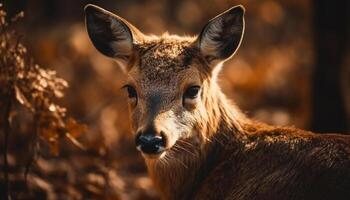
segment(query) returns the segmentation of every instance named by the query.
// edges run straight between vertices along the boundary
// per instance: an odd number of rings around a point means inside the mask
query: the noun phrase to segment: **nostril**
[[[141,135],[139,138],[140,142],[145,144],[154,142],[158,140],[159,138],[157,136],[147,135]]]
[[[163,139],[161,136],[144,135],[140,135],[137,140],[137,143],[141,145],[150,145],[157,144],[157,145],[162,143]]]
[[[166,146],[167,141],[166,138],[165,134],[162,130],[160,133],[160,136],[162,140],[163,146]]]
[[[160,147],[161,146],[162,147],[166,146],[165,145],[163,138],[164,137],[159,136],[155,136],[151,142],[154,144],[152,145],[156,145]]]
[[[138,150],[140,150],[145,153],[152,154],[157,154],[163,151],[164,151],[165,147],[164,133],[160,135],[138,134],[135,142]]]
[[[142,134],[142,132],[139,132],[136,134],[135,141],[136,146],[139,146],[141,142],[140,139],[140,138]]]

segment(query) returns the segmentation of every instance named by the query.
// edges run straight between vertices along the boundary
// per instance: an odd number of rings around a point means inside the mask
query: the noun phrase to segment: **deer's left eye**
[[[187,88],[183,96],[185,98],[193,99],[197,98],[198,95],[200,90],[200,86],[192,86],[188,88]]]

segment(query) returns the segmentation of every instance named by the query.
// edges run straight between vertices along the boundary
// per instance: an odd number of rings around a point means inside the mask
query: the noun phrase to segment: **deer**
[[[282,199],[286,200],[299,199],[350,199],[350,136],[338,134],[319,134],[291,127],[269,125],[249,118],[234,103],[226,97],[220,88],[217,79],[224,62],[233,57],[241,43],[245,28],[245,9],[242,5],[234,6],[210,20],[197,36],[182,36],[165,33],[161,35],[145,34],[123,18],[95,5],[90,4],[85,7],[85,21],[88,35],[93,45],[99,52],[113,60],[120,66],[126,83],[124,87],[127,93],[132,133],[135,139],[136,147],[144,158],[148,173],[161,199],[177,200],[188,199],[230,199],[234,200],[253,199]]]

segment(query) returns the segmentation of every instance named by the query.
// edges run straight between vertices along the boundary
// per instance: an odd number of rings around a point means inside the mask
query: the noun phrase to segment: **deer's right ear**
[[[137,43],[137,40],[140,40],[141,34],[142,33],[124,19],[120,17],[97,6],[89,4],[85,8],[85,18],[87,30],[89,36],[92,42],[96,49],[106,56],[118,59],[120,59],[125,62],[128,62],[133,52],[134,43]]]

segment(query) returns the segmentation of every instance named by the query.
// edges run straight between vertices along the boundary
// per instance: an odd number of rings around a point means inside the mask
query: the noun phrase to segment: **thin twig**
[[[3,154],[4,164],[3,168],[4,174],[4,193],[3,198],[4,200],[8,200],[10,199],[9,188],[9,177],[8,172],[9,174],[8,167],[8,160],[7,156],[8,152],[8,143],[9,137],[11,133],[10,118],[10,113],[12,105],[13,90],[10,86],[9,89],[6,104],[3,119],[4,117],[4,143],[3,148],[4,156]]]
[[[30,154],[31,154],[27,163],[26,164],[24,176],[25,177],[25,181],[27,184],[27,180],[30,169],[33,163],[37,158],[39,149],[39,140],[39,128],[40,130],[39,123],[39,115],[41,114],[35,113],[33,117],[33,121],[34,125],[33,134],[31,141],[30,148]]]

